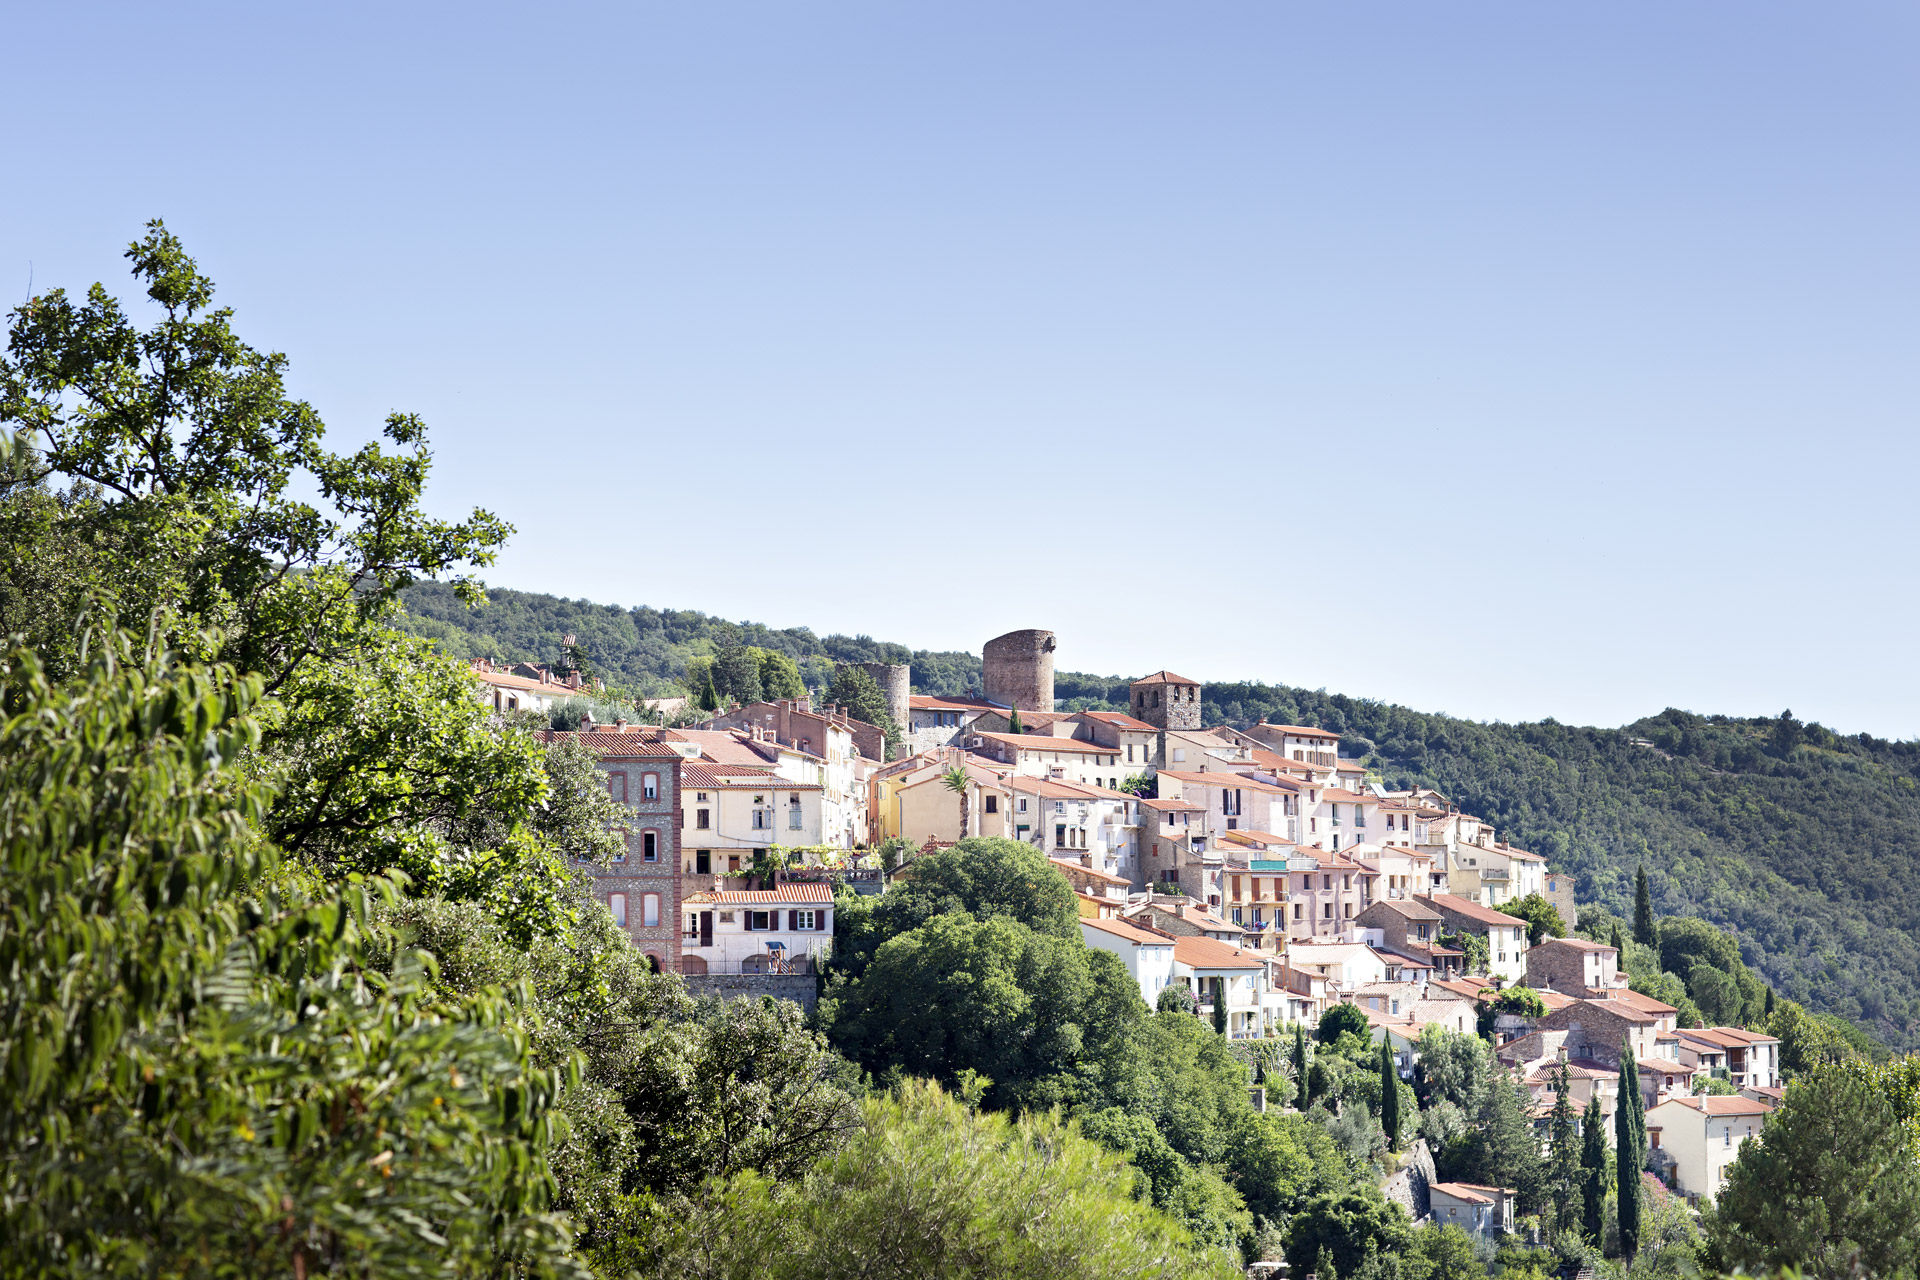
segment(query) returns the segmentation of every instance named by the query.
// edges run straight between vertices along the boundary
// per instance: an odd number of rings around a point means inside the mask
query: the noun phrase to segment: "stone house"
[[[609,867],[588,866],[595,892],[656,971],[678,972],[680,967],[682,872],[680,837],[681,775],[686,762],[682,751],[658,734],[629,728],[624,730],[592,730],[571,735],[593,754],[613,799],[627,807],[630,827],[626,851]],[[546,730],[542,737],[550,743],[564,735]]]
[[[1620,985],[1617,948],[1578,937],[1546,938],[1527,951],[1525,980],[1527,985],[1539,989],[1549,989],[1571,995],[1583,996],[1592,991],[1607,990]]]

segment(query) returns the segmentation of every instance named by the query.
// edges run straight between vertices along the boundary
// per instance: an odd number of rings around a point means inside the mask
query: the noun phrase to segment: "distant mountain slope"
[[[1580,899],[1630,916],[1633,868],[1646,860],[1660,913],[1701,915],[1735,931],[1745,958],[1785,996],[1865,1023],[1897,1048],[1920,1045],[1920,744],[1838,736],[1816,724],[1706,717],[1670,710],[1621,729],[1575,728],[1556,723],[1486,724],[1283,686],[1238,682],[1204,689],[1207,723],[1269,721],[1317,725],[1343,733],[1343,753],[1370,759],[1392,786],[1419,780],[1497,824],[1503,837],[1541,852],[1577,878]],[[603,606],[514,591],[494,590],[485,609],[466,611],[448,589],[426,583],[406,595],[414,626],[458,656],[557,657],[561,635],[575,633],[602,674],[635,692],[664,693],[691,657],[731,641],[780,650],[800,661],[810,685],[825,683],[835,661],[910,661],[917,692],[958,694],[980,686],[977,654],[920,651],[872,639],[732,623],[695,612]],[[1058,673],[1055,689],[1064,707],[1125,706],[1127,678]]]

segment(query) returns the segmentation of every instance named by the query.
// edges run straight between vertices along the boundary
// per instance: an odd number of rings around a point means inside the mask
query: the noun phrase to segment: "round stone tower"
[[[906,664],[867,663],[849,664],[865,672],[876,682],[886,699],[890,715],[904,735],[910,728],[910,666]]]
[[[988,700],[1030,711],[1051,712],[1054,708],[1054,653],[1057,643],[1053,632],[1043,630],[1024,630],[1004,634],[983,645],[983,673],[984,695]]]

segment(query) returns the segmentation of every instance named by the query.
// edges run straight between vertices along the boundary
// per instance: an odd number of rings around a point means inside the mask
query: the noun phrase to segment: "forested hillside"
[[[1920,745],[1846,736],[1791,720],[1739,720],[1670,710],[1620,729],[1578,728],[1555,723],[1485,724],[1327,693],[1256,683],[1208,685],[1203,698],[1208,723],[1286,722],[1319,725],[1344,734],[1343,753],[1370,760],[1391,786],[1421,781],[1498,824],[1503,837],[1541,852],[1577,878],[1580,900],[1628,914],[1635,868],[1645,859],[1661,914],[1700,914],[1733,930],[1744,955],[1784,996],[1863,1022],[1897,1047],[1914,1047],[1920,1007],[1920,793]],[[468,611],[449,588],[427,583],[406,592],[414,627],[456,655],[535,659],[557,656],[562,635],[576,634],[599,673],[636,693],[670,692],[689,659],[728,643],[752,644],[794,656],[810,686],[824,686],[836,661],[909,661],[918,693],[960,693],[979,688],[977,654],[912,650],[898,643],[729,622],[696,612],[601,606],[532,593],[494,590],[486,607]],[[1062,708],[1125,707],[1127,677],[1062,672],[1055,681]]]

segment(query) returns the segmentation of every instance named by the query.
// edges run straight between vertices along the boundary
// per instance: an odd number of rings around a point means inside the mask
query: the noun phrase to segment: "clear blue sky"
[[[253,342],[291,355],[294,385],[349,444],[397,407],[425,414],[437,442],[436,505],[496,509],[519,528],[493,583],[964,649],[1011,627],[1053,628],[1068,669],[1290,681],[1475,717],[1617,723],[1664,708],[1798,715],[1850,731],[1920,735],[1915,528],[1920,316],[1920,11],[1909,4],[1169,4],[11,5],[1,18],[0,299],[53,285],[129,287],[118,252],[154,214],[183,234]]]

